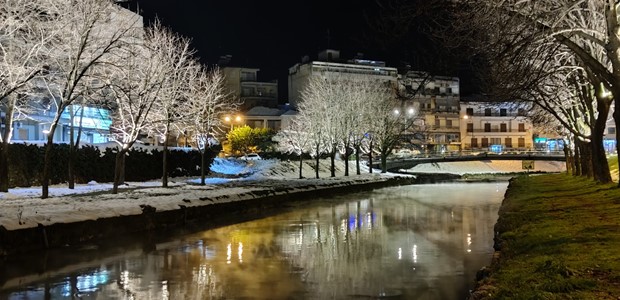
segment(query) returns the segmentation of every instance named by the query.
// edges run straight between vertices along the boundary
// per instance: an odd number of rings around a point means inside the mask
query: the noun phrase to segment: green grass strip
[[[590,179],[561,174],[534,176],[521,176],[513,179],[506,193],[506,197],[499,213],[499,219],[496,228],[501,248],[500,256],[492,268],[491,276],[483,280],[479,289],[490,299],[620,299],[620,189],[616,188],[616,184],[598,184]]]

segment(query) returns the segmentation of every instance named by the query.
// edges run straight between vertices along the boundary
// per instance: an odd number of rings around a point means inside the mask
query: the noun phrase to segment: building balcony
[[[445,132],[456,133],[460,132],[460,129],[461,128],[452,126],[453,127],[443,126],[429,126],[429,130],[433,132]]]
[[[498,129],[492,129],[488,130],[482,129],[474,129],[473,131],[471,130],[467,130],[465,134],[470,135],[473,133],[476,134],[476,133],[487,134],[495,133],[508,134],[524,135],[527,134],[527,130],[521,130],[515,129],[507,130],[509,129],[504,130]]]
[[[467,114],[467,116],[480,117],[503,117],[501,118],[508,117],[526,117],[524,113],[506,113],[494,112],[489,114],[482,112],[475,112],[472,114]]]

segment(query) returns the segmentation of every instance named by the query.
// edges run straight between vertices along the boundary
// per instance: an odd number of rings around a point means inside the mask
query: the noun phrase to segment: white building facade
[[[486,151],[490,152],[519,151],[534,150],[533,131],[533,127],[531,122],[526,115],[526,109],[511,103],[471,102],[461,102],[460,121],[460,127],[462,150],[469,151]]]

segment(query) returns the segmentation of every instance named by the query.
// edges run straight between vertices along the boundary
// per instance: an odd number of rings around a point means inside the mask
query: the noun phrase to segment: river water
[[[447,183],[443,184],[402,186],[294,203],[286,211],[264,218],[195,233],[158,237],[157,242],[120,241],[107,246],[86,246],[56,250],[33,256],[23,256],[6,259],[0,272],[0,299],[294,299],[464,299],[472,287],[476,271],[490,262],[493,251],[493,229],[507,183]]]

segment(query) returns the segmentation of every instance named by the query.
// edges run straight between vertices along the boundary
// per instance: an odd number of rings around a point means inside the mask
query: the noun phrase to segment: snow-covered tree
[[[168,169],[167,167],[168,149],[171,133],[182,119],[185,112],[184,106],[189,88],[189,81],[196,67],[192,57],[194,52],[190,46],[190,40],[179,35],[162,26],[160,22],[156,21],[152,26],[154,31],[159,33],[151,38],[158,39],[150,42],[154,44],[158,44],[161,52],[161,63],[166,64],[169,71],[166,77],[159,95],[160,101],[156,102],[156,107],[153,112],[153,130],[155,134],[162,137],[163,143],[163,156],[162,187],[168,187]]]
[[[113,140],[120,145],[116,157],[114,181],[112,193],[117,193],[119,184],[121,183],[124,166],[125,156],[141,134],[146,133],[153,120],[153,111],[162,100],[164,86],[168,77],[173,71],[175,67],[166,60],[169,54],[176,46],[168,43],[161,43],[167,38],[161,37],[169,34],[160,27],[152,27],[145,30],[143,42],[124,46],[123,51],[118,57],[124,62],[115,69],[109,86],[114,99],[112,107],[113,113],[113,122],[111,128]]]
[[[620,102],[620,29],[617,11],[618,5],[615,1],[601,0],[573,1],[569,0],[513,1],[486,0],[481,1],[461,1],[462,22],[453,25],[461,32],[474,33],[473,37],[483,41],[484,52],[492,68],[495,82],[490,81],[496,88],[497,94],[537,101],[544,99],[542,91],[556,85],[554,76],[563,76],[570,79],[564,81],[570,83],[571,72],[579,72],[581,88],[575,89],[564,83],[564,89],[571,97],[588,95],[590,103],[595,103],[593,112],[597,120],[591,123],[595,128],[590,137],[592,149],[591,165],[595,167],[593,174],[597,181],[609,182],[610,178],[605,168],[599,169],[598,166],[606,165],[605,155],[599,142],[603,140],[599,128],[604,123],[612,99],[616,108]],[[587,86],[588,93],[571,94],[571,91],[578,91]],[[614,117],[620,125],[620,110],[614,110]],[[574,112],[584,116],[592,113],[588,111]],[[576,128],[580,124],[569,124],[567,129]],[[466,33],[462,36],[469,38],[473,36]],[[576,121],[583,118],[577,117]],[[618,132],[616,138],[620,137]]]
[[[42,179],[42,198],[47,198],[49,181],[51,152],[53,145],[53,138],[61,117],[67,108],[80,98],[85,90],[89,89],[92,82],[86,79],[92,77],[99,77],[106,73],[124,45],[133,42],[135,36],[139,36],[142,24],[140,16],[125,12],[109,0],[85,0],[81,1],[60,0],[47,2],[54,5],[55,19],[47,25],[57,29],[51,49],[49,65],[49,72],[45,79],[45,87],[51,100],[49,109],[54,113],[48,132],[44,168]]]
[[[312,137],[309,130],[306,126],[307,122],[300,117],[297,117],[291,121],[288,126],[277,133],[273,140],[277,142],[278,144],[277,148],[279,152],[289,154],[294,154],[299,156],[299,179],[303,179],[303,155],[310,152],[309,148],[312,142]]]
[[[224,76],[219,69],[208,70],[203,67],[195,68],[194,76],[190,80],[190,88],[184,108],[186,111],[186,117],[183,122],[187,131],[192,133],[198,148],[201,152],[201,184],[204,185],[208,167],[206,164],[206,154],[208,150],[213,149],[220,144],[215,136],[222,136],[226,127],[223,123],[224,116],[235,111],[239,103],[225,91],[224,80]]]
[[[41,75],[44,70],[44,63],[51,38],[54,34],[52,28],[46,25],[54,18],[41,13],[47,11],[46,1],[42,0],[27,1],[21,0],[1,0],[0,5],[0,104],[5,116],[3,124],[5,129],[0,137],[0,192],[8,192],[8,153],[13,131],[13,122],[18,119],[23,118],[27,115],[28,107],[25,95],[30,87],[28,85],[36,77]]]

